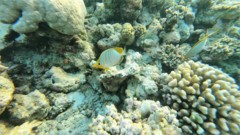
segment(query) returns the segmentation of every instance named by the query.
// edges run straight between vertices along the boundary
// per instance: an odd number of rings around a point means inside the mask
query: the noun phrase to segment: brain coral
[[[177,69],[166,76],[165,83],[163,86],[163,99],[171,106],[178,111],[178,116],[180,119],[181,126],[184,132],[191,134],[197,132],[197,134],[206,134],[211,135],[228,134],[235,135],[240,134],[240,93],[234,79],[233,79],[223,72],[208,65],[197,62],[190,61],[179,65]]]
[[[38,24],[41,22],[45,22],[53,29],[59,32],[64,34],[71,35],[76,34],[80,32],[84,29],[84,18],[86,14],[86,9],[83,0],[30,0],[32,1],[26,0],[0,0],[0,21],[6,23],[12,23],[12,29],[20,33],[25,33],[32,32],[38,29]]]

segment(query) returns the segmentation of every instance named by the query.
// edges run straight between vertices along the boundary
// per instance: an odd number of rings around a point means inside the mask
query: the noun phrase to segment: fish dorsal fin
[[[119,54],[123,54],[124,53],[124,49],[120,47],[114,47],[113,49],[117,51]]]

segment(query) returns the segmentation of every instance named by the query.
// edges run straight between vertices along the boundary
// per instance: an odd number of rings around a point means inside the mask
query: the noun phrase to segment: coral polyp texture
[[[162,93],[163,97],[168,104],[178,111],[178,116],[182,130],[186,133],[191,134],[195,133],[200,134],[208,134],[212,135],[227,134],[236,135],[240,134],[240,94],[238,85],[235,84],[235,80],[220,70],[205,64],[198,62],[188,61],[178,66],[176,70],[167,75],[165,81],[165,85],[163,85],[163,89]]]
[[[51,28],[61,33],[69,35],[77,34],[84,30],[85,30],[84,24],[84,20],[86,13],[86,9],[83,0],[53,0],[49,1],[43,0],[30,0],[32,1],[26,0],[0,0],[0,21],[6,23],[12,24],[12,29],[19,33],[27,33],[32,32],[37,30],[39,26],[38,25],[39,23],[44,22],[48,24]]]

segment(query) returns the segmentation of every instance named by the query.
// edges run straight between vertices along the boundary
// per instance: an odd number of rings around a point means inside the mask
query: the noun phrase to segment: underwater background
[[[30,0],[0,0],[0,135],[240,135],[240,93],[239,89],[240,81],[240,0],[234,0]]]

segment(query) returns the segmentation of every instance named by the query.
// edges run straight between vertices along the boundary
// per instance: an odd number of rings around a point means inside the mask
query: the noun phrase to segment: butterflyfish
[[[196,55],[202,51],[205,46],[207,42],[209,37],[213,35],[219,31],[218,29],[210,29],[212,30],[207,30],[206,35],[202,38],[196,43],[195,44],[185,55],[184,57],[185,59],[190,58]]]
[[[125,47],[124,49],[120,47],[113,47],[115,48],[110,48],[102,52],[97,61],[94,65],[93,63],[93,68],[99,69],[103,69],[106,70],[110,67],[116,66],[117,65],[121,63],[124,57],[125,53]]]

